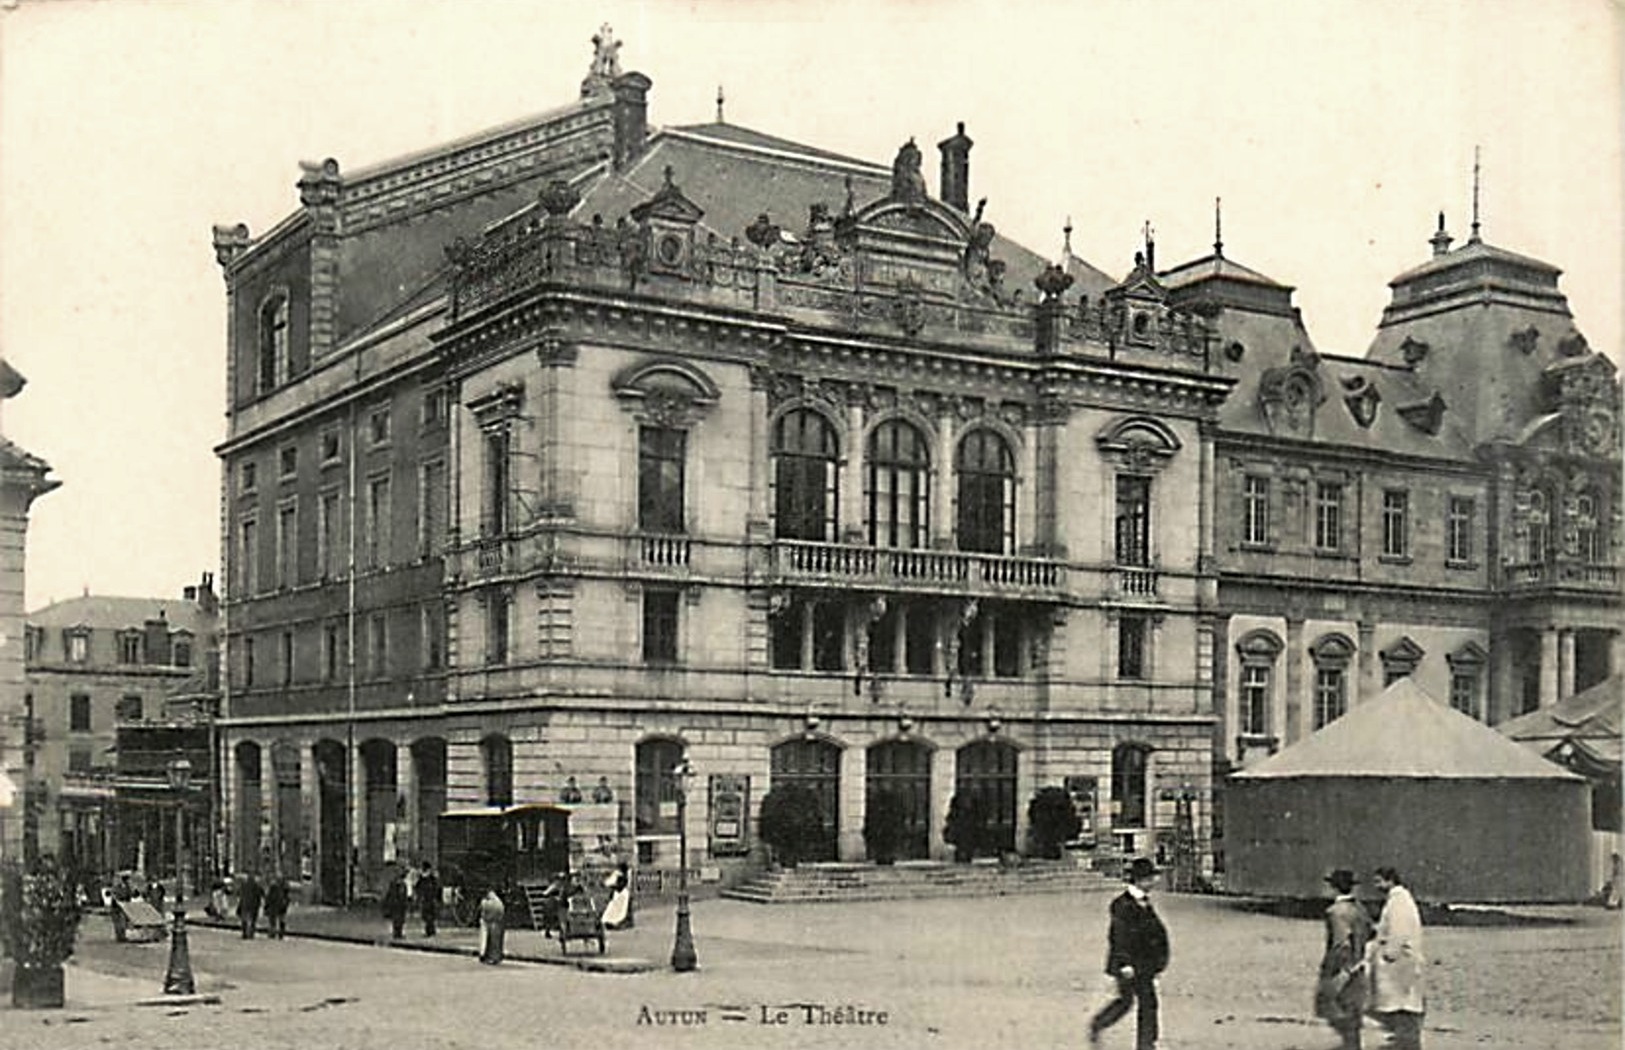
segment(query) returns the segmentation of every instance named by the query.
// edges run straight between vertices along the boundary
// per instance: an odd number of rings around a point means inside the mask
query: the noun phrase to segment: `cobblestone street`
[[[78,959],[68,972],[70,1009],[42,1014],[0,1010],[0,1047],[54,1048],[117,1044],[124,1049],[371,1047],[942,1047],[979,1046],[1082,1047],[1082,1017],[1099,1001],[1106,896],[1091,894],[768,908],[726,900],[698,902],[693,913],[701,971],[680,976],[664,968],[673,923],[670,907],[642,911],[637,930],[610,944],[611,958],[651,957],[657,968],[640,974],[588,973],[567,967],[512,963],[492,969],[453,951],[426,952],[304,938],[246,942],[224,930],[195,929],[190,940],[200,993],[218,995],[218,1004],[135,1005],[158,997],[168,950],[159,945],[113,945],[104,919],[87,922]],[[1619,914],[1576,908],[1520,913],[1518,924],[1430,926],[1428,1045],[1435,1050],[1495,1047],[1614,1050],[1620,1041],[1620,927]],[[1164,897],[1161,904],[1175,940],[1174,963],[1163,983],[1165,1050],[1321,1050],[1336,1041],[1308,1015],[1310,980],[1320,949],[1320,923],[1253,912],[1216,898]],[[558,948],[528,930],[510,934],[512,950],[539,958],[556,959]],[[1127,1024],[1108,1033],[1107,1047],[1127,1047],[1133,1040]],[[466,931],[440,938],[442,950],[472,944]]]

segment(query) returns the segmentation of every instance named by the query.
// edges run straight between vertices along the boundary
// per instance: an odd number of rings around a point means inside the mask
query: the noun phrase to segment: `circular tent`
[[[1587,894],[1590,825],[1588,787],[1584,779],[1527,751],[1495,730],[1432,699],[1407,677],[1304,740],[1229,779],[1226,797],[1227,889],[1237,893],[1293,898],[1319,898],[1329,894],[1322,877],[1333,868],[1352,868],[1366,877],[1377,866],[1397,867],[1419,898],[1437,902],[1554,902],[1582,900]]]

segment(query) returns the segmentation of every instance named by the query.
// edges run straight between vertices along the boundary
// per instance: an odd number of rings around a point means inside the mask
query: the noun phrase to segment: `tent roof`
[[[1625,675],[1617,674],[1555,705],[1537,710],[1507,721],[1497,727],[1499,731],[1536,753],[1549,756],[1583,772],[1610,770],[1616,774],[1625,751],[1622,745],[1622,724],[1625,720]]]
[[[1575,775],[1515,744],[1501,733],[1431,698],[1409,678],[1402,678],[1373,700],[1360,704],[1324,728],[1257,765],[1233,775],[1237,779],[1364,777],[1379,778],[1522,779],[1573,780]]]

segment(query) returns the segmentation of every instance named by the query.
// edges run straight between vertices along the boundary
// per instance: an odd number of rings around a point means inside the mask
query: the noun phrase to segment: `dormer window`
[[[125,664],[141,664],[143,655],[142,634],[137,631],[121,631],[118,636],[119,654],[119,662]]]
[[[262,306],[259,315],[259,336],[257,370],[258,392],[264,395],[286,381],[288,377],[288,341],[289,311],[287,295],[279,292]]]
[[[69,662],[82,664],[88,662],[90,633],[90,627],[79,626],[64,630],[64,646]]]

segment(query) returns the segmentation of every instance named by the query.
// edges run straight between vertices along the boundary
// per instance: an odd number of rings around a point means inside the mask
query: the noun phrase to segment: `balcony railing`
[[[638,561],[645,566],[665,568],[687,568],[691,565],[692,542],[689,536],[674,534],[640,534],[633,539],[638,555]]]
[[[1619,570],[1618,566],[1559,559],[1554,561],[1524,563],[1507,566],[1502,573],[1507,588],[1523,590],[1551,587],[1570,587],[1591,590],[1617,591],[1619,584]]]
[[[1156,597],[1158,593],[1159,571],[1154,568],[1139,566],[1135,567],[1119,567],[1116,571],[1116,580],[1118,595],[1128,597]]]
[[[489,537],[480,539],[468,553],[469,577],[476,580],[492,578],[514,571],[515,547],[512,539],[505,537]]]
[[[1062,564],[1051,560],[955,551],[883,548],[859,545],[783,540],[774,542],[774,573],[784,578],[815,578],[819,580],[891,586],[909,584],[969,590],[1058,590],[1064,581]]]

